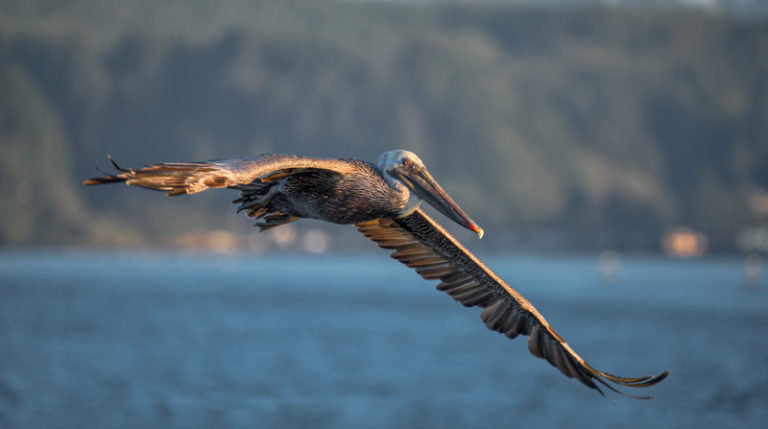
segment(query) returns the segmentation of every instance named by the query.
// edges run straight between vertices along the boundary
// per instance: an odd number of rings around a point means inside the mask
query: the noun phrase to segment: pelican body
[[[266,154],[250,158],[186,163],[161,163],[136,170],[122,168],[112,161],[119,173],[85,180],[86,185],[120,182],[165,192],[169,195],[193,194],[211,188],[232,188],[240,191],[238,211],[245,211],[248,216],[264,220],[256,225],[265,230],[304,218],[313,218],[339,224],[354,224],[360,232],[383,248],[393,250],[392,257],[412,268],[425,279],[439,279],[438,288],[466,307],[478,306],[482,308],[481,318],[488,328],[511,338],[521,335],[529,335],[528,348],[532,354],[547,361],[567,376],[573,378],[605,395],[598,384],[625,395],[608,383],[637,388],[652,386],[665,379],[669,372],[636,378],[618,377],[595,369],[573,351],[530,302],[507,284],[418,207],[424,200],[450,219],[483,237],[483,231],[448,195],[430,174],[419,157],[405,149],[382,153],[375,164],[355,159],[324,159],[275,154]],[[639,399],[649,399],[645,396],[626,395]]]

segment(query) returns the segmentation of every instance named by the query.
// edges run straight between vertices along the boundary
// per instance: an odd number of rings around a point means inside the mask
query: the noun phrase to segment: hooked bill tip
[[[479,239],[482,239],[484,235],[484,230],[474,223],[472,223],[471,226],[471,230],[476,233],[477,233]]]

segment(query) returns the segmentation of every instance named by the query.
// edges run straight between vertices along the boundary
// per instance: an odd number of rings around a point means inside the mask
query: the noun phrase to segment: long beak
[[[446,216],[457,223],[477,233],[479,238],[482,239],[484,232],[451,198],[441,187],[424,167],[410,169],[396,169],[396,172],[400,177],[415,193],[429,204]]]

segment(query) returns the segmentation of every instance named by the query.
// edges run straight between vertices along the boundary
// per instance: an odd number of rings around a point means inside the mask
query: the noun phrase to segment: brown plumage
[[[120,168],[112,161],[119,174],[85,180],[86,185],[120,182],[165,192],[169,195],[193,194],[209,188],[229,188],[240,190],[238,210],[265,221],[258,224],[263,230],[305,218],[314,218],[342,224],[355,224],[358,230],[381,247],[393,250],[392,257],[412,268],[425,279],[441,281],[436,287],[467,307],[478,306],[483,308],[481,318],[488,328],[512,338],[527,334],[529,351],[535,356],[546,360],[564,374],[603,394],[600,385],[625,395],[608,383],[637,388],[655,385],[667,377],[669,372],[636,378],[619,377],[594,369],[575,353],[529,302],[488,268],[418,207],[422,198],[448,217],[482,236],[483,232],[438,185],[415,154],[397,149],[383,154],[375,165],[361,160],[308,158],[273,154],[249,158],[188,163],[162,163],[136,170]],[[649,399],[645,396],[626,395],[640,399]]]
[[[232,202],[239,203],[238,211],[245,210],[250,217],[267,218],[274,215],[285,214],[293,218],[314,218],[340,224],[349,224],[381,217],[394,217],[406,204],[410,195],[403,189],[394,188],[386,182],[377,167],[365,161],[350,159],[327,159],[300,157],[278,154],[267,154],[251,158],[183,163],[160,163],[136,170],[122,168],[109,157],[119,174],[88,179],[83,184],[92,185],[121,182],[154,190],[165,191],[168,196],[194,194],[210,188],[228,188],[240,190],[240,197]],[[268,222],[259,225],[266,228],[279,225]]]

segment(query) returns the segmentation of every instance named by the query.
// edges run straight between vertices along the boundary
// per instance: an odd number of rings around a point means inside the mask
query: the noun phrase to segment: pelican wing
[[[637,378],[619,377],[594,369],[577,354],[570,347],[547,322],[535,307],[488,268],[424,212],[418,209],[410,215],[395,219],[383,218],[357,224],[358,230],[382,248],[393,249],[392,257],[413,268],[425,279],[440,279],[437,289],[446,292],[455,300],[468,307],[477,306],[484,308],[481,317],[488,328],[514,338],[520,334],[529,336],[528,347],[532,354],[547,361],[563,373],[604,394],[596,382],[612,390],[627,395],[610,385],[608,381],[627,387],[645,387],[653,385],[664,379],[669,372]],[[649,397],[628,395],[640,399],[649,399]]]
[[[113,160],[109,158],[119,173],[114,175],[107,175],[86,180],[84,185],[93,185],[116,182],[124,182],[128,185],[134,185],[155,190],[166,191],[168,195],[193,194],[211,188],[227,188],[250,184],[257,180],[265,182],[281,178],[295,173],[315,170],[330,171],[341,174],[345,174],[352,169],[349,163],[342,160],[299,157],[280,154],[265,154],[256,157],[198,162],[186,162],[160,163],[139,169],[127,169],[119,167]]]

